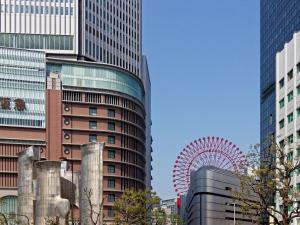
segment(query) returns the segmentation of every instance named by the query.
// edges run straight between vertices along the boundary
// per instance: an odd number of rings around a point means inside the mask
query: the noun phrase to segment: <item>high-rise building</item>
[[[300,30],[300,5],[298,0],[260,0],[260,6],[261,40],[260,38],[261,53],[260,60],[261,64],[260,73],[260,102],[261,106],[260,119],[260,133],[261,141],[263,141],[270,135],[276,136],[276,127],[275,123],[276,113],[276,107],[275,100],[276,96],[275,91],[275,61],[277,52],[283,49],[285,43],[292,39],[294,33]]]
[[[1,116],[0,121],[0,212],[13,212],[16,206],[17,166],[17,153],[29,146],[37,145],[42,147],[42,157],[51,160],[63,160],[68,162],[72,171],[80,171],[80,145],[96,141],[105,142],[103,169],[104,215],[107,223],[112,222],[114,214],[112,209],[113,203],[125,188],[151,188],[152,153],[151,122],[151,84],[146,57],[142,56],[141,12],[142,0],[32,0],[22,1],[0,0],[0,112]],[[77,217],[76,210],[72,216]]]
[[[141,32],[142,22],[142,4],[141,0],[34,0],[22,1],[0,0],[0,46],[31,49],[45,49],[47,53],[68,55],[115,65],[123,68],[137,75],[141,75],[142,47],[142,36]]]
[[[293,39],[287,43],[282,51],[277,53],[276,60],[276,135],[277,133],[276,140],[282,147],[286,144],[287,157],[289,161],[297,160],[300,155],[299,140],[300,142],[300,50],[300,32],[293,34]],[[299,175],[300,169],[292,173],[290,186],[293,187],[300,188],[300,177]],[[278,211],[282,208],[282,199],[276,198],[276,205]],[[300,218],[294,218],[291,224],[295,225],[300,223]],[[289,143],[285,143],[286,140]]]

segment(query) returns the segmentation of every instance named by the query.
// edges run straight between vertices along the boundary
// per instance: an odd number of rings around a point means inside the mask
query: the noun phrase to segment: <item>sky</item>
[[[184,147],[192,141],[201,137],[212,136],[220,136],[232,141],[245,152],[249,149],[250,144],[258,143],[259,139],[259,2],[260,0],[143,0],[143,52],[147,55],[152,85],[152,111],[153,161],[152,186],[159,196],[163,199],[176,197],[172,181],[172,169],[177,156]]]

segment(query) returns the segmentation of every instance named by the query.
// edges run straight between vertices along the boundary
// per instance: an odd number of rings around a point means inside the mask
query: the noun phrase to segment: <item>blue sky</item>
[[[186,1],[178,0],[143,0],[143,48],[148,60],[152,83],[152,115],[153,125],[152,130],[153,140],[153,159],[153,187],[161,198],[175,197],[172,181],[172,168],[178,153],[190,142],[203,136],[221,136],[232,141],[242,149],[247,150],[250,144],[259,142],[259,0],[190,0]]]

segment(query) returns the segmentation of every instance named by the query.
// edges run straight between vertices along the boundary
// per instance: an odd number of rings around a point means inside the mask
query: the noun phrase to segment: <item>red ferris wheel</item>
[[[204,137],[199,139],[192,142],[183,149],[177,159],[174,166],[173,173],[173,181],[175,190],[178,196],[182,194],[186,194],[188,190],[190,182],[190,175],[191,171],[195,171],[204,166],[213,166],[224,169],[234,171],[239,171],[240,169],[241,162],[245,161],[245,157],[238,147],[231,142],[223,138],[217,137]]]

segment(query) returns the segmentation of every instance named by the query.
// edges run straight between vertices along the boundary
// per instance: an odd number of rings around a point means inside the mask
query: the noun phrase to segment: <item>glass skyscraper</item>
[[[275,112],[276,105],[275,98],[276,98],[275,91],[275,82],[276,78],[275,73],[275,68],[276,52],[283,50],[284,44],[292,39],[294,33],[300,30],[300,4],[299,0],[261,0],[260,19],[261,26],[260,49],[261,56],[260,61],[260,102],[261,106],[260,117],[260,133],[261,141],[265,140],[266,137],[271,134],[275,136],[275,132],[276,126],[275,121],[276,117]]]

